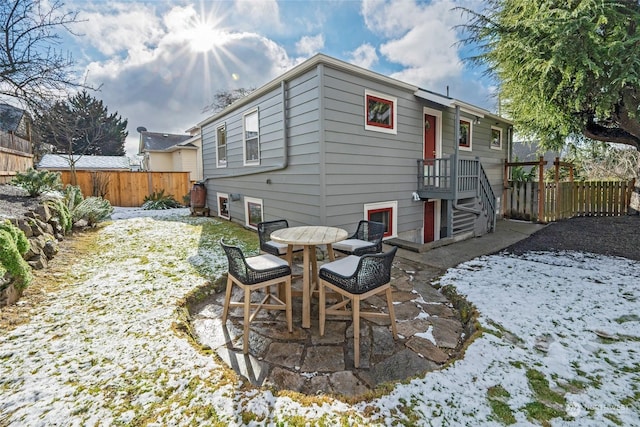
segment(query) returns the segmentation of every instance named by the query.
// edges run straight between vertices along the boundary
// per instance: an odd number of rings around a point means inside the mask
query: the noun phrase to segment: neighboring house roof
[[[125,156],[93,156],[85,155],[81,156],[75,155],[73,157],[76,161],[75,168],[79,170],[130,170],[130,160]],[[37,168],[46,169],[70,169],[69,155],[45,154],[39,163]]]
[[[192,139],[192,135],[160,133],[156,132],[142,131],[140,134],[140,140],[139,153],[151,151],[172,151],[178,148],[186,147],[189,148],[197,148],[192,144],[187,143],[188,140]]]
[[[321,64],[325,64],[338,69],[354,74],[413,92],[415,96],[447,107],[457,107],[480,118],[488,117],[498,119],[503,122],[511,124],[510,120],[496,115],[487,110],[459,100],[427,90],[419,87],[354,65],[323,54],[316,55],[291,69],[275,79],[228,106],[219,112],[197,124],[194,128],[200,128],[215,121],[230,111],[249,103],[280,86],[281,84],[307,72]]]
[[[26,112],[23,110],[4,103],[0,103],[0,130],[7,132],[16,132],[18,129],[23,116]]]

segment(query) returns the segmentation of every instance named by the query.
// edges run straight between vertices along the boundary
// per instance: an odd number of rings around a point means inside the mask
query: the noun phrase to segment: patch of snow
[[[612,416],[624,425],[638,425],[639,409],[633,398],[639,386],[637,341],[639,337],[640,262],[581,253],[528,253],[518,257],[504,254],[481,257],[453,268],[437,281],[442,285],[452,285],[478,308],[481,326],[494,332],[481,335],[467,349],[464,357],[445,368],[396,386],[388,395],[354,404],[326,398],[319,403],[301,402],[290,396],[275,396],[267,389],[249,389],[229,380],[227,367],[197,349],[173,331],[178,301],[203,282],[200,263],[213,263],[219,274],[226,261],[222,253],[200,242],[199,224],[214,219],[188,218],[189,210],[137,211],[119,208],[114,214],[118,220],[99,230],[100,256],[80,256],[66,285],[46,296],[46,301],[32,315],[30,322],[0,336],[0,416],[1,424],[39,426],[63,424],[72,426],[126,424],[143,418],[151,425],[199,425],[212,421],[204,415],[214,413],[220,422],[235,425],[243,424],[243,412],[252,412],[261,425],[273,425],[288,417],[301,417],[310,421],[383,425],[419,422],[431,425],[497,425],[487,398],[488,389],[500,385],[510,394],[505,402],[513,411],[518,425],[530,425],[523,407],[536,399],[526,377],[527,368],[541,371],[554,390],[570,382],[581,382],[583,387],[565,394],[567,418],[552,420],[552,426],[610,425]],[[536,348],[541,336],[548,345],[545,352]],[[599,336],[598,331],[616,339]]]

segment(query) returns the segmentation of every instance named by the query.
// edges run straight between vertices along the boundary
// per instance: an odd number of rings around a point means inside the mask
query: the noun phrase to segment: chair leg
[[[357,369],[359,367],[360,357],[360,300],[358,296],[354,296],[351,300],[353,317],[354,335],[354,365]]]
[[[320,336],[324,336],[325,320],[326,316],[325,295],[325,287],[322,281],[323,280],[319,280],[319,330]]]
[[[243,346],[243,350],[244,354],[248,354],[249,332],[249,328],[250,310],[251,300],[250,302],[251,292],[249,287],[245,287],[244,292],[244,327]]]
[[[398,339],[397,329],[393,304],[392,295],[392,291],[390,287],[386,289],[386,294],[389,316],[390,316],[392,331],[394,339]]]
[[[222,320],[223,324],[226,324],[227,317],[229,309],[230,301],[232,292],[233,282],[232,278],[229,275],[228,278],[226,287],[225,302],[224,301]]]

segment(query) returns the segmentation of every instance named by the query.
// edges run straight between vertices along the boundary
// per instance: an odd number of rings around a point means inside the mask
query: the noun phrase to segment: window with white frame
[[[261,199],[246,197],[244,198],[245,214],[245,225],[250,228],[257,229],[257,224],[263,221],[263,203]]]
[[[366,220],[384,223],[385,225],[385,229],[384,238],[397,237],[397,217],[398,205],[397,201],[387,201],[389,202],[384,202],[365,204],[364,207],[364,216]]]
[[[502,148],[502,133],[503,133],[501,128],[492,126],[491,129],[491,147],[492,149],[501,150]]]
[[[243,147],[244,155],[244,165],[256,165],[260,163],[259,127],[259,121],[258,110],[257,108],[244,114],[243,119],[243,139],[244,143]]]
[[[462,150],[471,151],[472,147],[472,121],[465,119],[460,119],[460,131],[459,148]]]
[[[217,155],[217,167],[227,167],[227,144],[226,125],[222,124],[216,128],[216,133]]]
[[[217,193],[218,216],[226,219],[230,219],[229,204],[229,195],[225,193]]]
[[[397,134],[397,98],[371,91],[365,89],[365,129],[373,131],[395,134]]]

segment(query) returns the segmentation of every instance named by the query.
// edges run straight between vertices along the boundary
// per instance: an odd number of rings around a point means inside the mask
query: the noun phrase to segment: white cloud
[[[296,44],[296,52],[302,55],[311,56],[315,54],[321,50],[324,46],[325,42],[323,34],[319,34],[315,36],[305,36],[300,39]]]
[[[91,34],[82,42],[110,57],[104,60],[95,60],[86,66],[89,83],[102,88],[95,96],[103,100],[111,112],[117,112],[128,121],[129,136],[125,147],[128,153],[136,153],[138,142],[137,127],[144,126],[151,131],[181,133],[205,118],[202,109],[211,102],[214,92],[225,89],[258,87],[290,68],[293,64],[284,49],[272,40],[252,32],[232,32],[209,23],[191,6],[176,6],[165,11],[161,15],[153,8],[123,6],[119,4],[111,4],[102,13],[97,10],[91,11]],[[142,23],[143,36],[132,30],[134,22]],[[122,21],[122,26],[114,25]]]
[[[82,44],[89,45],[104,55],[109,56],[126,51],[133,52],[146,50],[154,46],[164,33],[160,20],[154,13],[153,8],[142,4],[130,3],[110,3],[107,10],[89,9],[85,7],[79,16],[79,22],[73,26],[74,31],[82,35],[78,40]]]
[[[369,69],[378,62],[378,56],[375,47],[367,43],[360,46],[352,52],[350,54],[351,57],[350,62],[355,65],[365,68]]]
[[[244,22],[244,29],[251,31],[257,31],[260,29],[267,29],[270,31],[282,31],[285,27],[281,21],[279,5],[276,0],[235,0],[235,8],[237,13],[242,19],[237,22],[236,28],[240,28]]]
[[[446,85],[459,87],[463,81],[464,64],[458,52],[459,32],[455,27],[464,23],[464,16],[453,8],[464,5],[471,6],[476,3],[470,1],[463,3],[450,0],[435,0],[427,4],[412,1],[365,0],[362,5],[362,12],[367,29],[388,39],[378,47],[383,57],[392,62],[400,65],[404,68],[391,76],[401,80],[440,92],[446,92]],[[484,97],[487,91],[479,84],[472,96],[478,98],[478,90],[482,91]],[[463,94],[462,99],[470,101],[468,94]],[[468,87],[475,83],[466,81],[464,85]]]

